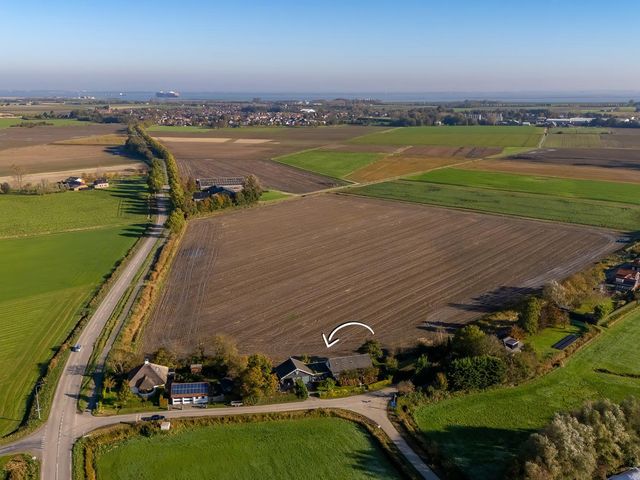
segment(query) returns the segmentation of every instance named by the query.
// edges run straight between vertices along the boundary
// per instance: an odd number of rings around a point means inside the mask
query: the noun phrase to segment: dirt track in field
[[[95,125],[61,126],[62,127],[50,126],[43,126],[30,128],[20,127],[12,127],[0,129],[0,150],[12,148],[49,144],[58,141],[81,137],[121,133],[126,127],[120,124],[97,124]]]
[[[229,129],[200,133],[167,132],[157,133],[157,137],[171,150],[177,160],[182,174],[196,178],[201,177],[244,175],[255,174],[266,187],[293,193],[306,193],[345,184],[345,182],[295,168],[270,160],[276,157],[303,150],[341,142],[347,139],[376,131],[376,128],[364,127],[341,126],[316,128]]]
[[[144,333],[144,351],[150,352],[164,345],[184,355],[217,333],[234,337],[243,353],[262,351],[277,360],[293,354],[328,354],[321,335],[344,322],[357,320],[368,324],[376,331],[375,337],[389,347],[412,344],[419,338],[430,335],[423,322],[462,324],[481,315],[503,301],[551,279],[563,277],[618,247],[616,234],[601,230],[450,210],[426,206],[326,194],[236,212],[191,222],[160,300]],[[351,352],[370,336],[364,330],[351,327],[340,332],[340,341],[329,353]]]

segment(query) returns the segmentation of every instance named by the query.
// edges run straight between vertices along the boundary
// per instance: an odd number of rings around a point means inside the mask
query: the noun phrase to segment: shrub
[[[303,379],[298,378],[295,383],[294,390],[295,396],[303,400],[305,400],[309,397],[309,393],[307,387],[302,380]]]
[[[503,382],[506,375],[506,366],[504,361],[500,358],[487,355],[473,357],[467,357],[453,360],[449,366],[447,373],[447,379],[452,389],[457,390],[483,389]]]
[[[540,300],[534,297],[529,297],[525,302],[519,316],[518,323],[523,330],[529,334],[534,334],[539,330],[540,324],[540,319],[542,307]]]

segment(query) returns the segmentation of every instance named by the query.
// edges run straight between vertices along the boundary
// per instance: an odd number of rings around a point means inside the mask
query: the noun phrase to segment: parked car
[[[165,416],[163,415],[156,414],[146,417],[142,417],[141,420],[146,421],[155,421],[164,420],[165,418]]]

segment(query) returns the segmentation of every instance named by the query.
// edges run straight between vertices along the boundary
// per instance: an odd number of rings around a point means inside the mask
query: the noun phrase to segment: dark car
[[[142,417],[141,420],[146,421],[155,421],[164,420],[165,418],[165,416],[163,415],[156,414],[146,417]]]

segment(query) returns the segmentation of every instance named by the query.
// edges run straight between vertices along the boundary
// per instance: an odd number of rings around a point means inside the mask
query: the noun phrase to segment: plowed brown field
[[[335,195],[322,195],[251,209],[190,222],[161,298],[144,333],[144,350],[150,352],[163,345],[185,354],[217,333],[234,337],[243,353],[262,351],[277,360],[293,354],[328,354],[321,336],[345,321],[361,321],[375,329],[375,337],[388,346],[407,345],[428,334],[424,321],[462,325],[516,294],[582,268],[618,246],[616,234],[602,230],[436,208],[426,206]],[[340,342],[328,353],[351,352],[370,336],[366,330],[351,326],[339,333]]]
[[[90,125],[68,126],[57,127],[55,126],[45,126],[29,128],[19,127],[0,129],[0,150],[19,147],[48,144],[53,142],[75,138],[118,133],[122,133],[126,128],[120,124],[104,124],[102,125]]]
[[[271,158],[307,149],[328,145],[338,144],[347,139],[377,131],[380,128],[370,127],[340,126],[336,127],[304,128],[248,128],[226,129],[192,133],[184,132],[164,132],[156,134],[176,157],[182,174],[186,176],[199,177],[226,176],[255,174],[265,186],[293,193],[305,193],[345,184],[345,182],[271,161]]]

